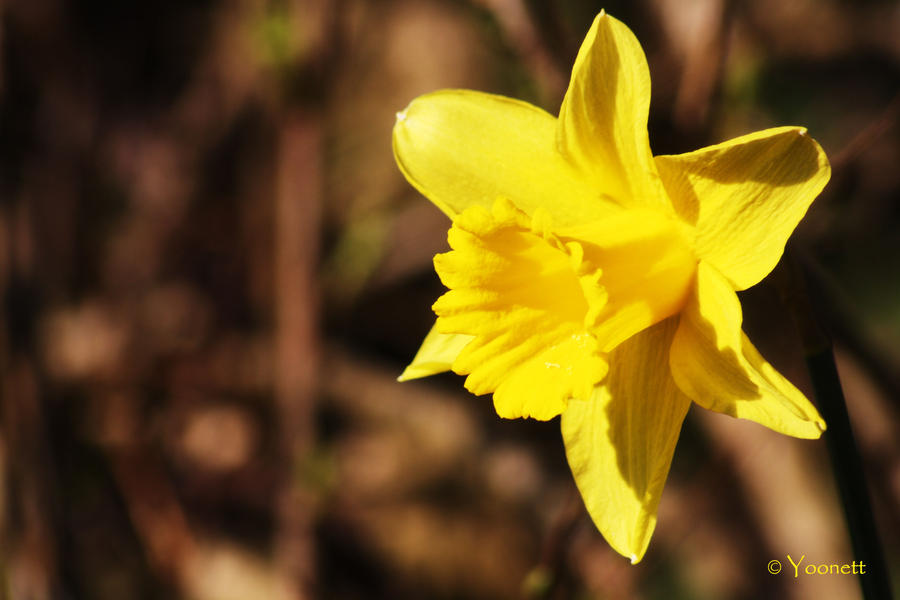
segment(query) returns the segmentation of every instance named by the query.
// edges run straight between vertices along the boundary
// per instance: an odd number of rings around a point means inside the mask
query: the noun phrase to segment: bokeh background
[[[879,526],[896,584],[900,561],[900,10],[898,2],[822,0],[650,0],[595,2],[576,0],[221,0],[138,2],[107,0],[8,0],[0,5],[0,281],[5,325],[0,332],[0,597],[7,599],[189,599],[193,600],[607,598],[665,599],[858,598],[854,577],[770,575],[765,564],[789,553],[815,563],[852,561],[824,443],[782,437],[764,428],[693,408],[684,426],[648,555],[635,567],[609,549],[585,514],[565,461],[557,424],[497,419],[489,399],[469,396],[454,374],[402,385],[394,382],[432,322],[431,303],[442,291],[430,258],[446,248],[447,219],[404,182],[392,160],[390,136],[395,114],[417,95],[440,88],[466,87],[515,96],[557,112],[579,42],[601,7],[628,24],[645,46],[654,82],[649,134],[655,153],[682,152],[772,125],[804,124],[832,157],[834,178],[791,240],[792,251],[814,279],[813,298],[831,330]],[[766,357],[808,392],[799,338],[770,280],[742,295],[748,332]]]

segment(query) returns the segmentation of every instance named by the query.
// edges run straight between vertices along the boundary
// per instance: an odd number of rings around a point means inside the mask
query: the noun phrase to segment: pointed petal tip
[[[417,369],[412,366],[414,365],[408,365],[404,370],[395,380],[402,383],[421,378],[428,375],[422,374],[422,369]]]
[[[395,125],[398,124],[405,122],[405,121],[407,117],[407,113],[408,107],[400,111],[396,112],[396,120]]]
[[[632,553],[630,557],[630,563],[633,565],[637,564],[640,560],[640,559],[637,555],[637,554]]]

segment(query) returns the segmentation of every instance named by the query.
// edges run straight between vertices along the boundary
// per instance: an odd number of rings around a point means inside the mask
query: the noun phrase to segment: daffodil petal
[[[577,174],[558,152],[555,141],[556,119],[541,109],[524,102],[500,96],[465,90],[444,90],[420,96],[398,114],[393,133],[393,145],[396,162],[409,182],[451,218],[473,205],[490,208],[498,197],[505,197],[530,216],[539,206],[547,210],[557,224],[574,223],[601,218],[609,204],[601,199],[599,192]]]
[[[822,148],[799,127],[781,127],[758,132],[682,155],[656,157],[656,165],[679,216],[696,227],[696,250],[699,257],[713,265],[740,291],[757,283],[773,269],[782,255],[786,241],[830,177],[830,166]]]
[[[436,301],[432,308],[438,316],[436,327],[440,333],[474,335],[454,361],[452,367],[455,373],[468,375],[465,385],[468,390],[479,395],[494,392],[495,409],[504,418],[529,417],[546,420],[561,413],[570,397],[588,398],[595,384],[605,375],[607,366],[594,336],[585,328],[585,317],[593,304],[605,301],[602,294],[586,295],[582,287],[582,277],[592,281],[597,277],[589,273],[578,275],[582,254],[578,245],[565,246],[549,232],[534,232],[528,217],[507,201],[500,200],[489,211],[481,207],[471,207],[456,218],[448,236],[452,251],[435,257],[435,268],[442,281],[450,290]]]
[[[567,92],[561,106],[557,136],[560,152],[604,195],[627,207],[645,207],[671,212],[671,207],[657,173],[649,145],[647,126],[650,97],[650,76],[644,53],[632,32],[621,22],[601,12],[594,21],[578,53]]]
[[[572,400],[562,415],[561,428],[569,464],[588,511],[597,527],[614,549],[636,563],[643,557],[655,526],[657,509],[684,418],[691,402],[676,386],[669,373],[669,348],[678,324],[678,317],[672,317],[632,337],[617,348],[610,356],[610,372],[589,401]]]
[[[398,378],[400,382],[421,378],[440,373],[450,370],[453,362],[465,346],[472,340],[472,336],[457,334],[444,334],[437,331],[436,326],[432,328],[426,336],[413,360]]]
[[[671,347],[670,364],[673,377],[679,388],[693,400],[705,408],[740,418],[752,420],[783,434],[801,438],[818,438],[825,427],[825,423],[815,408],[805,396],[762,357],[741,329],[742,315],[740,303],[729,282],[713,267],[701,262],[697,272],[696,287],[681,315],[680,324]]]

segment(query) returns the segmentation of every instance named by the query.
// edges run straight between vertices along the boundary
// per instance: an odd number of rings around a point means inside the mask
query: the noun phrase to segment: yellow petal
[[[606,363],[599,351],[597,341],[585,328],[585,317],[593,303],[603,303],[602,289],[594,289],[587,295],[582,285],[596,287],[596,274],[578,272],[582,254],[577,242],[565,247],[552,233],[532,231],[531,220],[509,202],[498,201],[491,211],[474,206],[456,218],[448,236],[453,251],[435,257],[435,267],[442,281],[450,290],[438,299],[433,308],[438,316],[436,327],[440,333],[474,335],[451,366],[457,374],[468,374],[465,387],[475,394],[493,393],[498,415],[508,418],[524,416],[547,420],[560,413],[571,396],[587,398],[596,384],[606,373]]]
[[[677,317],[672,317],[638,334],[621,345],[610,355],[610,370],[604,382],[589,401],[572,400],[562,416],[561,425],[568,461],[588,511],[599,530],[616,551],[636,562],[643,557],[656,523],[656,512],[683,420],[691,402],[677,387],[670,376],[668,362],[670,343],[677,327]]]
[[[398,115],[393,134],[394,158],[409,182],[451,218],[474,204],[490,208],[498,197],[505,197],[530,215],[540,206],[549,212],[557,223],[572,223],[599,218],[604,212],[605,204],[594,189],[576,173],[557,151],[555,140],[556,119],[545,111],[524,102],[500,96],[464,90],[444,90],[420,96]]]
[[[631,31],[619,21],[601,11],[594,21],[579,51],[561,109],[557,134],[560,151],[604,195],[627,207],[639,206],[671,212],[671,207],[657,173],[649,145],[647,123],[650,98],[650,77],[643,51]]]
[[[413,360],[398,378],[401,382],[425,377],[450,370],[453,362],[472,337],[458,334],[443,334],[437,331],[433,326],[422,343]]]
[[[781,433],[802,438],[818,438],[825,427],[824,421],[809,400],[761,356],[741,329],[742,315],[740,303],[729,282],[711,266],[701,262],[697,274],[696,287],[682,314],[679,327],[672,344],[670,362],[673,378],[684,393],[703,407],[739,418],[752,420]]]
[[[783,127],[758,132],[682,155],[656,157],[656,165],[679,216],[696,226],[696,251],[699,257],[713,265],[740,291],[757,283],[772,270],[782,255],[786,241],[830,176],[830,166],[822,149],[801,127]]]

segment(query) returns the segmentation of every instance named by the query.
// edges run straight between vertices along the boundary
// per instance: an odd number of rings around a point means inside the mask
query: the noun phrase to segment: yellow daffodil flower
[[[639,42],[625,25],[602,12],[595,19],[579,52],[558,118],[522,101],[473,91],[445,90],[418,97],[399,115],[392,135],[395,158],[407,180],[453,220],[448,237],[452,251],[434,257],[435,270],[449,290],[433,305],[438,320],[400,381],[451,370],[466,377],[465,387],[476,395],[491,393],[498,415],[548,420],[559,414],[568,460],[590,515],[612,547],[635,563],[643,557],[656,522],[656,511],[682,423],[692,401],[708,409],[757,422],[781,433],[802,438],[818,438],[826,425],[811,403],[761,356],[742,330],[741,306],[735,292],[755,285],[775,267],[793,230],[830,177],[830,167],[821,147],[798,126],[768,129],[682,155],[651,155],[647,131],[651,77]]]

